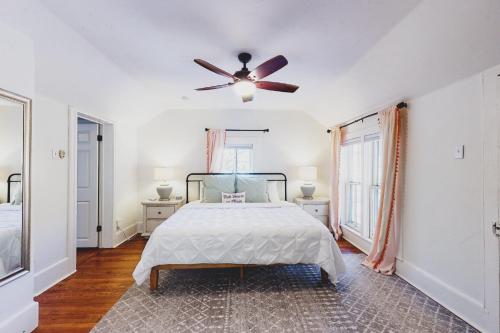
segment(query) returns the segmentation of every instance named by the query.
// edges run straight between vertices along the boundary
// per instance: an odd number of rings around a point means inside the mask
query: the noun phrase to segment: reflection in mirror
[[[23,265],[23,190],[22,182],[23,162],[23,148],[24,128],[23,123],[24,107],[22,103],[12,101],[0,96],[0,280],[22,269]]]

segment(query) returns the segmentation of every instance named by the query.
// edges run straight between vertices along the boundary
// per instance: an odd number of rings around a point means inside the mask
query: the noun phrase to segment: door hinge
[[[97,229],[97,232],[101,232],[102,230],[102,226],[100,225],[98,225],[96,229]]]
[[[493,223],[492,227],[492,231],[496,236],[500,236],[500,226],[498,222],[494,222],[496,223]]]
[[[97,141],[99,142],[103,141],[103,136],[101,135],[97,135]]]

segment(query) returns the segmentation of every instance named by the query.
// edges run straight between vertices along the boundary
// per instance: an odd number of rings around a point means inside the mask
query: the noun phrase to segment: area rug
[[[364,255],[358,254],[344,254],[348,272],[341,276],[337,286],[322,284],[318,267],[313,265],[296,265],[252,268],[245,270],[245,279],[240,283],[238,269],[225,269],[170,271],[161,271],[158,291],[150,293],[148,283],[141,286],[133,285],[91,331],[95,333],[154,332],[436,332],[479,332],[452,313],[397,276],[385,276],[374,272],[361,265]]]

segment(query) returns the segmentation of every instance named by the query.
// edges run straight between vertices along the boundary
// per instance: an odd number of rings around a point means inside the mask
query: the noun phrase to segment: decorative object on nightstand
[[[178,210],[183,204],[183,199],[181,198],[180,200],[176,199],[172,199],[167,201],[155,200],[147,200],[142,202],[143,210],[143,221],[144,231],[141,236],[147,237],[151,234],[156,227],[166,220]]]
[[[325,224],[325,226],[329,227],[329,198],[316,197],[313,199],[306,199],[298,197],[294,199],[294,203],[295,203],[308,213]]]
[[[313,199],[313,195],[315,190],[315,187],[311,182],[317,179],[317,168],[313,166],[310,166],[306,167],[300,167],[299,170],[299,179],[305,182],[301,187],[302,194],[304,199]]]
[[[160,168],[154,168],[154,180],[156,181],[160,181],[159,185],[156,189],[159,196],[159,200],[162,201],[166,201],[170,200],[170,196],[172,192],[172,187],[166,182],[172,178],[172,170],[169,168],[158,167]]]

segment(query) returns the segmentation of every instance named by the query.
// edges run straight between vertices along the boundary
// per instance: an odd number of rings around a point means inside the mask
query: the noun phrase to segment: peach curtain
[[[336,126],[331,129],[332,160],[331,170],[332,170],[330,182],[330,226],[334,233],[337,240],[341,237],[342,231],[340,226],[339,207],[339,187],[340,165],[341,134],[341,130],[340,126]]]
[[[226,131],[218,129],[211,129],[207,131],[207,172],[214,173],[221,172],[223,165],[223,156],[226,139]]]
[[[395,271],[398,240],[399,222],[395,212],[398,202],[398,190],[400,155],[400,138],[401,132],[400,111],[397,106],[379,113],[379,121],[381,130],[382,146],[382,178],[380,196],[380,201],[378,215],[371,251],[363,263],[366,266],[381,273],[389,275]]]

